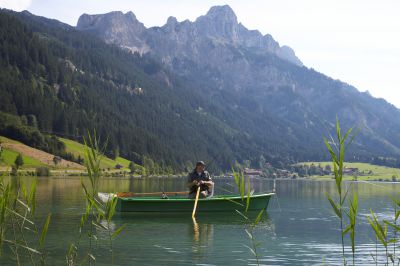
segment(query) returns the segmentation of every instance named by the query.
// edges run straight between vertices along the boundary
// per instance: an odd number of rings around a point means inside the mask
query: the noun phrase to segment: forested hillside
[[[28,13],[15,13],[3,10],[0,15],[0,35],[1,57],[0,82],[0,108],[2,112],[20,116],[23,124],[38,128],[42,132],[55,134],[81,140],[83,135],[89,130],[95,129],[104,141],[108,137],[108,154],[116,156],[120,154],[124,157],[140,163],[144,156],[149,156],[161,166],[171,166],[181,171],[186,165],[200,158],[210,161],[216,158],[219,167],[229,168],[234,159],[247,159],[250,155],[261,154],[254,149],[255,143],[240,132],[234,130],[214,117],[195,109],[187,99],[196,97],[196,93],[190,92],[151,59],[124,51],[61,23],[33,16]]]
[[[211,7],[207,13],[192,21],[186,20],[180,21],[170,16],[163,26],[146,28],[132,13],[113,12],[93,15],[83,14],[78,21],[77,28],[100,37],[107,42],[116,44],[129,51],[139,51],[154,58],[167,67],[171,72],[185,80],[191,91],[202,91],[204,101],[196,99],[198,108],[206,110],[239,131],[244,132],[257,142],[258,146],[264,153],[277,155],[289,159],[297,160],[301,158],[308,160],[322,159],[326,153],[322,138],[334,130],[334,124],[337,116],[344,128],[355,127],[359,129],[357,139],[348,153],[348,159],[368,162],[377,161],[389,164],[399,164],[400,146],[400,110],[384,100],[375,98],[342,81],[333,79],[328,76],[302,64],[291,48],[281,45],[269,34],[262,35],[258,30],[249,30],[239,21],[231,7],[225,5]],[[215,106],[223,108],[223,112],[215,110]]]
[[[212,83],[213,77],[226,77],[219,69],[214,72],[191,61],[185,61],[184,65],[189,75],[178,75],[152,55],[136,53],[105,42],[98,38],[57,21],[35,16],[27,12],[17,13],[2,9],[0,17],[0,115],[4,121],[18,121],[18,123],[0,123],[0,134],[22,141],[33,134],[45,151],[59,147],[58,154],[66,153],[59,141],[49,135],[62,136],[82,142],[83,136],[95,129],[103,142],[108,139],[107,155],[114,158],[121,156],[142,165],[144,159],[158,165],[157,169],[181,171],[191,167],[194,161],[201,159],[207,161],[213,169],[228,170],[236,163],[250,162],[255,167],[265,160],[279,167],[299,161],[328,159],[321,139],[331,128],[328,123],[315,124],[315,119],[305,119],[306,126],[297,122],[300,118],[286,116],[291,113],[319,117],[304,106],[302,101],[297,105],[298,96],[290,92],[291,88],[283,87],[278,94],[264,96],[276,100],[276,105],[261,106],[259,94],[250,90],[244,91],[231,88],[217,79]],[[398,155],[395,145],[391,150],[369,142],[371,138],[361,138],[350,155],[358,154],[357,160],[370,160],[378,157],[384,163],[396,164]],[[273,66],[295,68],[301,79],[301,67],[272,56],[268,59]],[[290,113],[284,108],[277,114],[271,111],[283,107],[282,99],[290,103]],[[246,56],[261,58],[249,51]],[[332,111],[329,122],[334,122],[335,115]],[[390,132],[386,132],[387,138],[395,135]],[[379,137],[378,145],[384,139]]]

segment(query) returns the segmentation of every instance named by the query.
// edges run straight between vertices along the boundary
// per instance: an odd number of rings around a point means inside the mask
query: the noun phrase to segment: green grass
[[[14,162],[17,156],[18,156],[18,152],[4,148],[0,160],[0,165],[5,166],[10,166],[14,165]],[[46,166],[46,165],[37,160],[27,156],[21,156],[23,157],[24,165],[21,167],[22,169],[27,168],[34,168],[42,166]]]
[[[129,167],[130,161],[126,159],[121,157],[118,157],[114,160],[121,165],[123,165],[125,167]]]
[[[76,157],[80,156],[83,160],[85,156],[85,146],[82,144],[78,142],[71,140],[63,138],[58,139],[64,143],[66,147],[66,151],[72,153]],[[106,157],[102,159],[100,167],[103,169],[115,169],[116,164],[119,164],[123,166],[123,170],[128,170],[129,165],[130,161],[124,158],[120,157],[118,157],[114,160],[110,158]]]
[[[359,173],[356,180],[363,180],[370,181],[383,179],[381,180],[392,180],[392,176],[396,176],[398,181],[400,180],[400,169],[383,166],[374,165],[366,163],[345,163],[345,167],[350,168],[358,168]],[[332,162],[304,162],[302,163],[298,163],[298,165],[309,165],[313,164],[316,166],[320,165],[324,167],[329,164],[332,168]],[[326,179],[333,178],[333,175],[327,175],[325,176],[311,176],[311,178],[318,179]],[[354,176],[352,175],[344,175],[344,180],[353,180]],[[370,174],[370,170],[372,173]]]
[[[82,144],[72,140],[62,138],[58,138],[66,145],[66,151],[73,154],[77,157],[79,156],[84,159],[85,150],[85,146]],[[101,166],[102,169],[106,169],[115,170],[115,167],[118,163],[124,167],[120,170],[123,170],[129,171],[129,167],[130,161],[124,158],[119,157],[114,160],[106,157],[102,159]],[[3,148],[2,158],[0,160],[0,167],[9,167],[13,165],[18,152],[10,149]],[[42,166],[49,166],[31,157],[23,155],[24,164],[21,169],[34,168]],[[0,137],[0,142],[5,143],[16,143],[21,144],[20,142],[1,136]],[[136,165],[136,168],[138,169],[142,166]]]

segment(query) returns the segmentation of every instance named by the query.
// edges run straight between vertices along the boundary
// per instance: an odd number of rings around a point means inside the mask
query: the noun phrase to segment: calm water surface
[[[116,265],[245,265],[254,264],[254,257],[244,245],[249,245],[249,240],[244,230],[241,218],[236,214],[200,214],[196,215],[200,232],[195,233],[193,222],[189,214],[117,214],[112,224],[116,227],[126,223],[125,229],[114,243]],[[262,265],[339,265],[341,250],[337,219],[334,215],[325,197],[325,192],[334,194],[334,182],[326,181],[282,180],[276,182],[277,196],[271,200],[268,210],[268,215],[256,230],[256,239],[262,243],[259,249]],[[38,215],[42,222],[48,212],[52,212],[52,219],[47,239],[48,260],[48,265],[65,265],[65,255],[70,244],[76,240],[83,204],[82,192],[79,178],[52,178],[39,178],[37,198],[40,209]],[[357,239],[359,252],[358,264],[370,265],[374,262],[369,254],[375,252],[375,241],[367,221],[368,209],[373,209],[381,217],[392,217],[392,210],[388,196],[397,196],[400,184],[382,183],[372,184],[358,183],[353,185],[359,196],[360,218]],[[176,191],[185,190],[185,179],[174,178],[119,179],[111,178],[101,180],[101,191],[123,191],[146,192],[163,190],[168,191]],[[96,253],[97,265],[106,265],[110,263],[109,251],[105,241],[107,236],[98,232],[100,239]],[[235,193],[231,179],[216,179],[216,194]],[[268,192],[272,190],[272,181],[260,179],[252,179],[252,186],[256,192]],[[0,261],[1,265],[14,264],[3,257]]]

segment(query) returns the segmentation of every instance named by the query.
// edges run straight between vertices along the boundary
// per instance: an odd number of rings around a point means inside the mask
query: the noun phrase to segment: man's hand
[[[198,180],[200,181],[194,180],[192,183],[192,184],[197,186],[204,185],[212,185],[215,183],[212,181],[208,181]]]
[[[202,184],[200,183],[201,181],[194,180],[192,183],[193,185],[198,186]]]

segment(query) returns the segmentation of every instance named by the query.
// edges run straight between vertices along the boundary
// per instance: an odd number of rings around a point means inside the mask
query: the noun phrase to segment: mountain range
[[[237,109],[242,108],[269,124],[268,117],[278,118],[286,127],[281,134],[289,134],[301,141],[311,142],[306,136],[313,136],[329,129],[337,115],[347,127],[352,126],[361,128],[358,145],[360,150],[368,150],[367,146],[374,146],[375,150],[379,149],[382,154],[399,154],[399,129],[400,123],[399,110],[381,99],[375,99],[367,93],[361,93],[355,88],[343,82],[328,77],[304,66],[290,47],[280,45],[268,34],[263,36],[258,30],[249,30],[238,21],[234,12],[228,5],[212,7],[207,14],[198,18],[193,22],[186,20],[179,23],[175,17],[169,17],[165,26],[147,28],[131,13],[112,12],[104,15],[82,15],[78,20],[77,29],[92,33],[109,43],[113,43],[123,48],[151,55],[176,74],[188,80],[190,84],[198,84],[196,89],[201,90],[206,94],[209,101],[221,105],[228,105]],[[225,93],[232,94],[232,98],[223,97]],[[304,131],[304,140],[300,138]],[[269,130],[267,124],[265,130]]]
[[[349,153],[350,160],[398,164],[400,156],[400,110],[385,101],[360,92],[349,84],[336,80],[305,66],[290,47],[280,45],[271,35],[248,29],[238,21],[234,11],[228,6],[216,6],[194,21],[179,21],[171,16],[163,26],[146,28],[132,13],[113,12],[99,15],[82,14],[75,28],[57,21],[35,16],[27,12],[18,13],[2,10],[2,62],[0,71],[1,85],[0,111],[19,116],[36,115],[40,130],[79,138],[85,130],[95,128],[104,136],[109,136],[109,153],[120,152],[123,156],[133,160],[147,156],[160,164],[180,169],[200,158],[216,164],[219,169],[229,169],[234,163],[249,160],[256,167],[261,156],[278,166],[303,160],[323,160],[328,157],[322,139],[333,131],[335,119],[339,118],[344,128],[357,127],[360,131]],[[20,44],[19,52],[11,48],[15,41],[10,33],[15,33],[19,27],[18,36],[28,36],[16,42]],[[29,98],[42,99],[46,106],[31,104]],[[53,110],[59,108],[52,114],[42,114],[45,108]],[[24,90],[11,82],[27,84]],[[51,60],[41,58],[46,52]],[[35,53],[33,47],[41,47]],[[2,99],[13,99],[9,103]],[[36,92],[38,86],[43,90]]]

